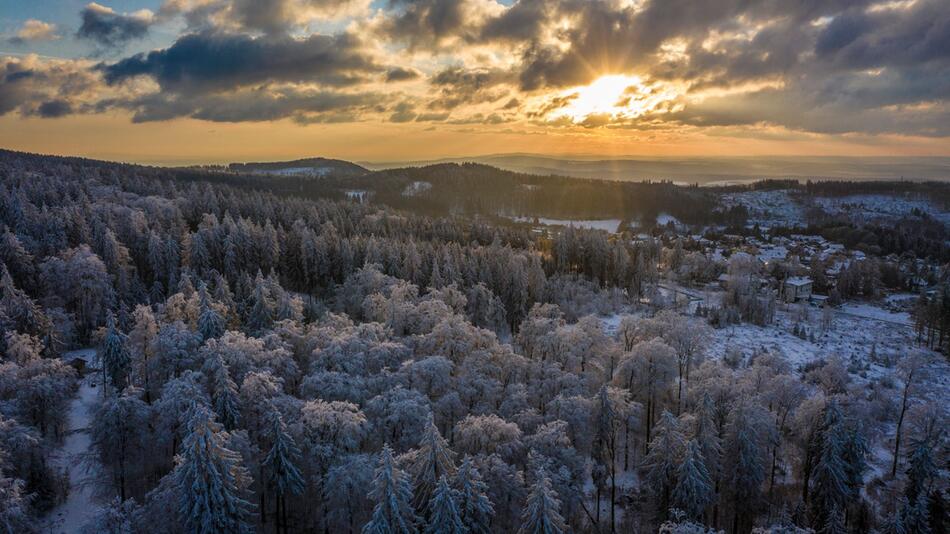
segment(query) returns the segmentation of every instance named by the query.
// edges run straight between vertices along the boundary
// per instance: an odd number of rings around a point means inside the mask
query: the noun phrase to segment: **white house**
[[[813,283],[810,277],[798,276],[786,279],[783,285],[783,294],[786,302],[794,302],[802,300],[806,300],[811,296]]]

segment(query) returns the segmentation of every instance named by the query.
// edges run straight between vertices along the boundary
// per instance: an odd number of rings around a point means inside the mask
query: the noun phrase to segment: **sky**
[[[100,3],[69,0],[4,0],[0,5],[0,148],[159,164],[211,163],[323,156],[365,161],[403,161],[517,152],[553,155],[648,156],[950,156],[950,13],[945,0],[151,0],[116,0]]]

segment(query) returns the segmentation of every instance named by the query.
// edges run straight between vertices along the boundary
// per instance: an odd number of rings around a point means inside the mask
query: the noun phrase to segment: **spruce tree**
[[[224,434],[211,411],[202,405],[194,404],[191,409],[188,427],[189,431],[182,444],[178,463],[173,474],[179,493],[179,509],[186,531],[201,534],[250,533],[252,529],[248,522],[252,506],[242,495],[246,489],[249,479],[238,454],[226,448]]]
[[[446,476],[442,474],[428,507],[430,516],[426,530],[426,534],[464,534],[468,532],[461,519],[458,504],[458,493],[449,486]]]
[[[649,454],[643,459],[643,464],[646,470],[646,480],[657,496],[657,510],[664,516],[670,505],[671,495],[676,479],[676,475],[682,453],[685,446],[685,438],[681,432],[678,419],[668,411],[664,410],[659,421],[655,427],[655,433],[650,445]]]
[[[845,525],[844,517],[839,508],[835,505],[828,514],[821,529],[819,530],[819,534],[847,534],[848,531]]]
[[[416,510],[423,510],[430,500],[439,480],[443,476],[453,477],[456,473],[456,468],[454,462],[455,453],[450,450],[447,441],[443,438],[430,415],[419,443],[419,447],[415,452],[409,469],[413,479]]]
[[[930,524],[929,499],[927,493],[920,493],[913,501],[909,501],[903,518],[904,525],[907,531],[916,534],[931,534],[933,531]]]
[[[820,437],[820,451],[811,481],[812,485],[812,501],[816,525],[821,526],[825,525],[831,511],[845,506],[850,492],[848,484],[847,467],[844,461],[844,454],[846,437],[843,426],[843,417],[836,403],[831,401],[825,409],[822,431]]]
[[[685,456],[676,473],[676,483],[672,496],[672,505],[686,513],[690,519],[699,519],[705,509],[713,500],[713,487],[700,450],[699,444],[695,440],[691,440],[687,443]]]
[[[304,481],[301,473],[297,466],[300,460],[300,452],[293,438],[288,432],[280,414],[275,408],[273,416],[272,446],[264,460],[265,468],[269,474],[269,482],[275,493],[276,511],[276,523],[277,531],[280,532],[281,526],[287,531],[286,494],[298,495],[304,490]]]
[[[559,511],[561,503],[551,482],[543,468],[539,467],[536,472],[534,482],[527,498],[527,502],[522,517],[522,524],[518,534],[561,534],[567,531],[567,527]]]
[[[237,385],[230,376],[228,368],[220,355],[214,355],[208,361],[207,365],[211,367],[207,372],[211,375],[212,395],[212,400],[215,412],[226,430],[230,431],[238,427],[240,415],[240,410]]]
[[[126,345],[127,336],[116,327],[114,315],[110,313],[107,319],[107,332],[103,342],[100,358],[103,369],[103,376],[108,379],[118,393],[127,385],[128,374],[131,364],[131,357]]]
[[[273,322],[273,314],[267,293],[263,276],[258,272],[253,293],[251,296],[251,304],[247,319],[245,326],[248,332],[256,336],[261,334],[272,326]]]
[[[416,525],[421,521],[416,515],[411,503],[412,497],[412,490],[410,478],[407,474],[397,467],[392,449],[385,443],[380,455],[379,465],[376,470],[372,488],[367,497],[376,502],[371,519],[362,529],[363,534],[414,534],[418,532]]]
[[[916,501],[920,495],[926,493],[930,480],[937,474],[937,468],[934,462],[932,449],[927,440],[922,439],[912,442],[910,449],[910,453],[908,458],[907,479],[907,483],[905,487],[905,495],[908,501],[912,503]]]
[[[482,479],[478,470],[472,461],[470,456],[466,455],[463,459],[456,475],[455,484],[459,494],[459,506],[462,522],[471,534],[489,534],[491,530],[491,520],[494,513],[493,505],[486,494],[488,487]]]
[[[206,284],[202,282],[198,290],[199,302],[199,315],[197,324],[198,330],[204,340],[219,338],[225,332],[225,323],[224,319],[211,305],[209,296],[207,290]]]

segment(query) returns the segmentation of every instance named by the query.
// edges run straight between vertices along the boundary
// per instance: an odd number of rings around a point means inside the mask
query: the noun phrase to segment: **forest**
[[[846,358],[817,359],[801,367],[764,348],[749,358],[707,358],[715,321],[659,306],[660,266],[684,262],[682,246],[668,247],[653,237],[636,242],[571,228],[548,240],[516,226],[490,224],[476,213],[439,200],[419,211],[399,192],[414,180],[432,181],[434,190],[493,190],[480,166],[395,171],[309,182],[315,188],[375,184],[382,203],[359,203],[305,189],[295,178],[275,177],[276,192],[264,191],[259,177],[146,167],[2,152],[0,168],[0,532],[41,532],[48,514],[69,498],[68,478],[52,458],[68,432],[70,403],[81,383],[97,387],[83,463],[97,498],[86,522],[70,531],[96,533],[551,533],[938,533],[947,531],[947,358],[910,346],[888,374],[858,379]],[[498,209],[524,203],[581,213],[602,205],[683,214],[713,206],[705,193],[668,184],[614,184],[598,189],[576,179],[559,199],[526,187],[521,197],[481,197]],[[741,320],[753,323],[763,314],[755,294],[734,293]],[[945,324],[946,294],[921,305],[933,323]],[[507,172],[499,180],[546,180]],[[612,328],[602,319],[625,305]],[[94,357],[78,359],[76,350],[93,348]],[[882,236],[883,250],[904,247]]]

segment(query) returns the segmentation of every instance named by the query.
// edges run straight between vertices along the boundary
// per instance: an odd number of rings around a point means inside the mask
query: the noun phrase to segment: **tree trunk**
[[[912,372],[908,377],[907,382],[905,385],[902,400],[902,405],[896,429],[895,446],[892,465],[891,476],[893,478],[895,477],[899,458],[900,445],[901,441],[902,427],[903,422],[907,408],[907,404],[911,379],[912,381]]]

